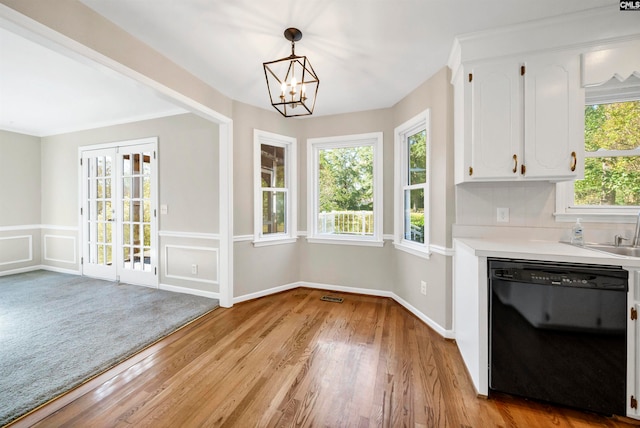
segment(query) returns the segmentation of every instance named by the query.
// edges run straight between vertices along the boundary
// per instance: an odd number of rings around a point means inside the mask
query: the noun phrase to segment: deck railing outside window
[[[365,235],[373,235],[373,211],[333,211],[331,212],[323,212],[319,213],[318,226],[318,234],[342,234]]]

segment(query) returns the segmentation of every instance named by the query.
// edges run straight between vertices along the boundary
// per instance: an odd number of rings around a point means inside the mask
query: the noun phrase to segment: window
[[[629,221],[626,216],[636,214],[640,208],[640,79],[631,77],[624,82],[613,79],[602,87],[587,88],[585,112],[584,178],[570,183],[558,184],[557,189],[557,216],[562,220],[572,221],[575,217],[581,217],[611,221]]]
[[[296,139],[259,130],[254,130],[254,246],[294,242],[297,234],[296,217]]]
[[[383,205],[382,196],[382,154],[383,134],[379,132],[375,133],[326,138],[308,139],[308,170],[309,174],[308,189],[308,214],[309,242],[317,242],[382,246]]]
[[[429,251],[429,197],[430,171],[429,110],[416,116],[395,129],[395,218],[394,245],[399,249],[424,257],[428,257]]]

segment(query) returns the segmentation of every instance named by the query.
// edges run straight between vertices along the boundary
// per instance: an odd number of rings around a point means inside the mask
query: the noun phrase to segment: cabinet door
[[[470,179],[511,179],[518,178],[520,174],[520,166],[522,134],[522,82],[519,62],[512,60],[473,67],[470,80],[467,84],[471,92],[471,132],[470,145],[471,152]]]
[[[530,58],[526,63],[526,70],[524,76],[524,162],[526,166],[525,178],[572,179],[582,176],[584,135],[584,92],[580,85],[580,64],[578,55],[553,54]]]

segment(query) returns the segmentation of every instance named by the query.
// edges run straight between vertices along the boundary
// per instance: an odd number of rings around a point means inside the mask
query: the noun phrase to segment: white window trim
[[[297,241],[297,156],[296,151],[297,139],[265,131],[254,129],[254,160],[253,164],[254,176],[254,227],[253,246],[258,247],[272,245],[292,243]],[[285,148],[285,169],[286,207],[285,222],[286,232],[262,235],[262,196],[261,173],[261,144]]]
[[[570,223],[574,222],[579,218],[587,222],[602,223],[635,224],[640,207],[636,206],[583,206],[579,207],[573,206],[573,181],[556,183],[556,209],[554,216],[556,222],[565,223]]]
[[[601,223],[628,224],[635,224],[640,206],[573,206],[574,200],[573,181],[556,183],[556,205],[554,215],[556,222],[574,222],[579,218],[588,222]],[[640,99],[640,85],[621,82],[612,88],[604,88],[594,87],[587,91],[585,105],[591,105],[601,103],[623,102],[636,100]],[[630,155],[640,155],[640,149],[625,151],[612,151],[584,152],[583,159],[590,157],[600,157]]]
[[[430,242],[430,229],[431,211],[430,198],[431,176],[431,146],[430,123],[430,110],[427,109],[395,128],[394,133],[395,140],[394,149],[394,218],[394,248],[424,258],[429,258],[431,253]],[[407,155],[406,138],[424,128],[426,132],[426,144],[427,168],[425,192],[425,212],[424,243],[418,243],[404,238],[404,178],[407,173]]]
[[[314,243],[371,246],[380,247],[384,246],[383,233],[383,132],[378,132],[332,137],[311,138],[307,140],[307,172],[308,176],[307,185],[308,204],[307,209],[307,242]],[[318,170],[317,166],[319,161],[318,154],[319,150],[330,148],[361,147],[369,144],[374,150],[373,159],[374,167],[373,178],[374,184],[373,200],[374,230],[372,236],[321,235],[317,233],[318,190]]]

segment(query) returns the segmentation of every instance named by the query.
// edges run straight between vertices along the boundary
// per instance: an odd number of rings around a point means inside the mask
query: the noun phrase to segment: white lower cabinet
[[[473,249],[459,241],[454,240],[455,255],[453,260],[454,268],[454,288],[453,292],[454,308],[454,327],[456,343],[469,372],[475,389],[479,395],[488,396],[488,359],[489,355],[488,342],[488,298],[487,275],[487,259],[483,257],[477,257]]]

